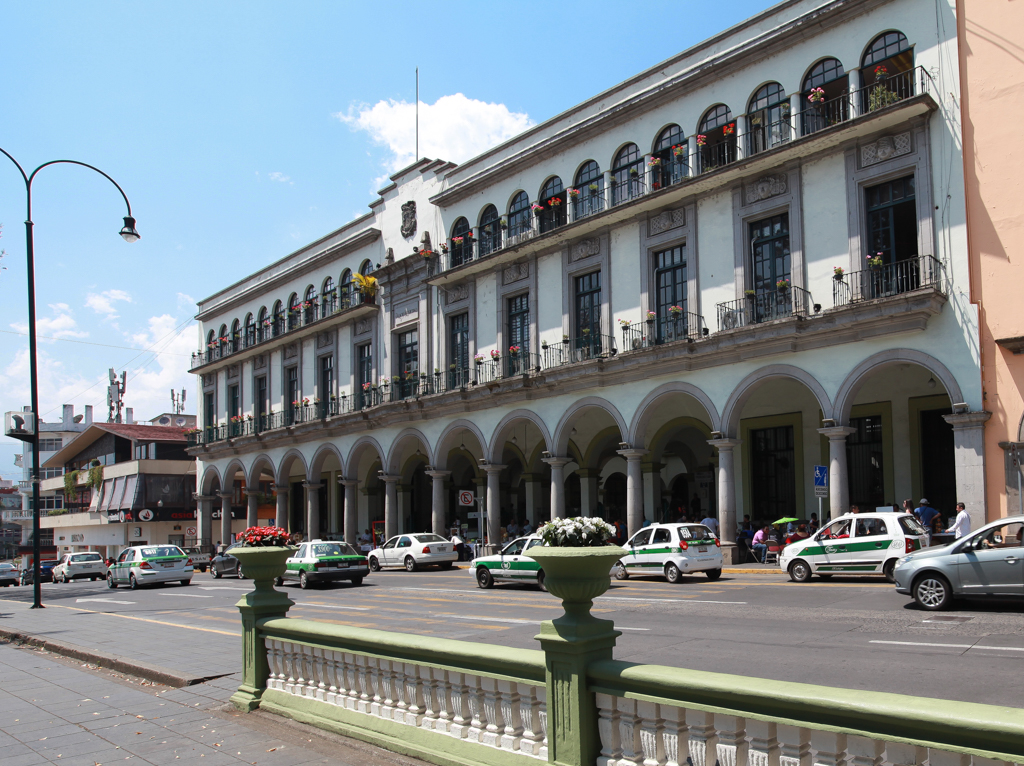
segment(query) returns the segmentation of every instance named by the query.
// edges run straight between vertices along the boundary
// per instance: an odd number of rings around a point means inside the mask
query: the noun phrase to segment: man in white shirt
[[[702,519],[700,523],[706,526],[712,530],[717,538],[719,535],[719,524],[717,519],[709,515]]]
[[[956,517],[952,525],[945,531],[955,533],[955,538],[958,539],[971,532],[971,522],[970,517],[967,512],[964,503],[958,503],[956,507],[957,511]]]

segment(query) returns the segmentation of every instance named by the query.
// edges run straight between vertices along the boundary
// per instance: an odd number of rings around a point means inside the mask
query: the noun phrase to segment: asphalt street
[[[854,577],[795,584],[780,574],[725,574],[716,583],[696,575],[675,586],[653,578],[613,582],[610,591],[595,602],[595,614],[613,620],[622,632],[615,653],[617,659],[747,675],[752,688],[765,678],[1024,707],[1024,693],[1017,674],[1024,670],[1024,605],[1011,602],[958,602],[953,610],[940,613],[923,612],[879,578]],[[249,582],[197,573],[191,586],[169,585],[148,590],[108,589],[103,583],[44,584],[45,611],[29,610],[30,587],[0,589],[0,625],[208,677],[238,671],[240,623],[234,604],[249,587]],[[282,586],[297,603],[289,615],[339,624],[535,649],[539,622],[562,613],[558,599],[524,584],[499,585],[489,591],[479,590],[467,569],[447,571],[374,573],[360,586],[341,584],[302,591],[292,583]]]

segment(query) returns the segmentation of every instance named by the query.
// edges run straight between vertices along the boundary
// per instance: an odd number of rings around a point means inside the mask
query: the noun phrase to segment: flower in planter
[[[816,87],[811,90],[808,96],[808,101],[815,104],[823,103],[825,100],[825,93],[822,87]]]
[[[509,347],[509,353],[512,354],[519,354],[521,350],[521,347],[517,345],[513,345]]]
[[[498,360],[500,358],[500,354],[496,349],[492,349],[489,353],[490,353],[490,357],[494,360]]]
[[[442,243],[441,246],[441,252],[446,255],[449,251],[449,249],[446,243]]]
[[[639,172],[637,168],[631,168],[629,172],[630,177],[631,176],[638,176]]]
[[[457,365],[454,363],[453,363],[449,365],[449,369],[452,371],[454,371],[457,369]]]
[[[674,305],[669,308],[670,313],[677,317],[683,313],[683,308],[677,305]]]
[[[838,278],[842,278],[845,272],[843,268],[838,266],[834,268],[834,277],[838,279]]]
[[[468,240],[472,239],[473,235],[473,234],[472,230],[470,230],[465,233],[465,238]]]
[[[752,298],[756,297],[756,291],[751,289],[748,289],[744,291],[744,293],[747,298]]]
[[[686,146],[682,144],[672,145],[672,153],[678,160],[684,157],[686,153]]]
[[[706,135],[702,134],[698,134],[696,137],[696,141],[697,145],[702,147],[706,145],[707,141]]]
[[[569,336],[567,334],[563,334],[562,337],[562,341],[565,342],[569,340]]]
[[[547,340],[542,340],[541,345],[542,349],[547,349],[549,346]]]
[[[627,327],[631,326],[631,322],[629,320],[619,318],[621,319],[618,319],[619,324],[623,327]]]
[[[425,258],[429,258],[433,256],[434,252],[428,249],[423,249],[419,251],[419,254]]]
[[[541,526],[538,531],[545,545],[549,547],[594,547],[608,545],[615,535],[615,529],[601,518],[593,517],[573,517],[575,518],[555,519]]]
[[[303,398],[302,401],[302,405],[307,407],[310,403],[310,399],[308,398]]]
[[[539,215],[544,210],[544,206],[542,204],[534,203],[531,208],[535,214]]]
[[[879,65],[881,66],[876,67],[874,71],[876,78],[882,78],[887,77],[888,73],[887,68],[883,65]]]
[[[652,322],[655,320],[657,315],[656,312],[650,310],[646,312],[646,317],[647,321]]]
[[[790,289],[790,281],[784,278],[776,281],[776,286],[778,290],[783,291]]]
[[[596,193],[600,191],[600,187],[598,183],[592,183],[588,185],[589,192]]]
[[[868,262],[868,267],[875,269],[880,269],[884,265],[883,252],[878,252],[875,256],[868,255],[866,258]]]
[[[557,197],[553,197],[548,200],[547,201],[550,207],[555,207],[559,206],[562,202],[561,198]]]
[[[453,246],[457,246],[462,244],[464,240],[462,236],[454,236],[456,237],[452,237],[452,242]]]
[[[582,335],[587,336],[590,334],[591,330],[588,328],[583,328],[581,331]]]
[[[372,389],[372,384],[369,382],[367,382],[362,384],[362,388],[364,392],[368,392]]]
[[[567,191],[569,197],[573,199],[578,198],[580,194],[580,190],[577,188],[572,188]]]
[[[251,527],[242,532],[242,547],[277,547],[289,545],[289,534],[286,529],[278,527]]]
[[[661,162],[661,157],[652,157],[648,163],[648,167],[656,167],[660,166]]]
[[[723,126],[723,135],[726,136],[733,135],[735,132],[735,123],[730,123]]]
[[[474,355],[474,358],[475,362],[479,365],[484,363],[485,359],[484,355],[478,353]]]
[[[400,376],[398,375],[393,375],[392,378],[392,382],[398,383],[400,380]]]
[[[503,217],[499,219],[499,224],[502,229],[507,229],[508,224],[507,223],[507,219]]]

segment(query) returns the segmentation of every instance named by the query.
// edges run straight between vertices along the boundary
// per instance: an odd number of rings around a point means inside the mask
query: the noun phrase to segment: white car
[[[544,575],[539,562],[523,554],[532,547],[543,544],[541,539],[537,534],[516,539],[506,545],[499,554],[473,559],[469,568],[479,587],[485,589],[492,588],[496,581],[509,582],[523,582],[537,585],[544,590]]]
[[[721,576],[723,563],[720,541],[710,528],[702,524],[684,523],[654,524],[639,531],[623,546],[628,552],[616,565],[613,570],[617,579],[623,580],[634,574],[640,575],[661,574],[671,583],[681,582],[682,575],[702,572],[711,580],[716,580]]]
[[[780,567],[796,582],[807,582],[814,573],[826,579],[836,573],[883,574],[890,583],[896,581],[893,574],[898,558],[922,549],[926,539],[926,530],[912,514],[882,512],[878,513],[847,514],[829,523],[808,539],[791,543],[784,548],[779,558]]]
[[[458,557],[453,543],[438,535],[429,533],[399,535],[391,538],[383,546],[371,550],[367,556],[370,571],[376,572],[385,567],[404,567],[407,571],[412,572],[423,566],[438,566],[443,569],[450,569]]]
[[[95,552],[65,554],[58,565],[53,568],[53,582],[58,583],[66,583],[78,579],[89,579],[93,581],[104,579],[106,574],[106,566],[101,555]]]
[[[113,589],[124,583],[133,589],[146,585],[176,581],[189,586],[193,573],[193,565],[191,559],[176,545],[144,545],[131,547],[122,551],[115,563],[110,566],[107,573],[107,585]]]

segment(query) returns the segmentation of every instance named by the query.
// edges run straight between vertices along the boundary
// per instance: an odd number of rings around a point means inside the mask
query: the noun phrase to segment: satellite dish
[[[169,425],[171,421],[169,417],[165,416],[161,416],[158,421],[160,425]]]
[[[185,426],[187,423],[187,419],[183,417],[180,417],[176,419],[176,424],[180,427]]]

